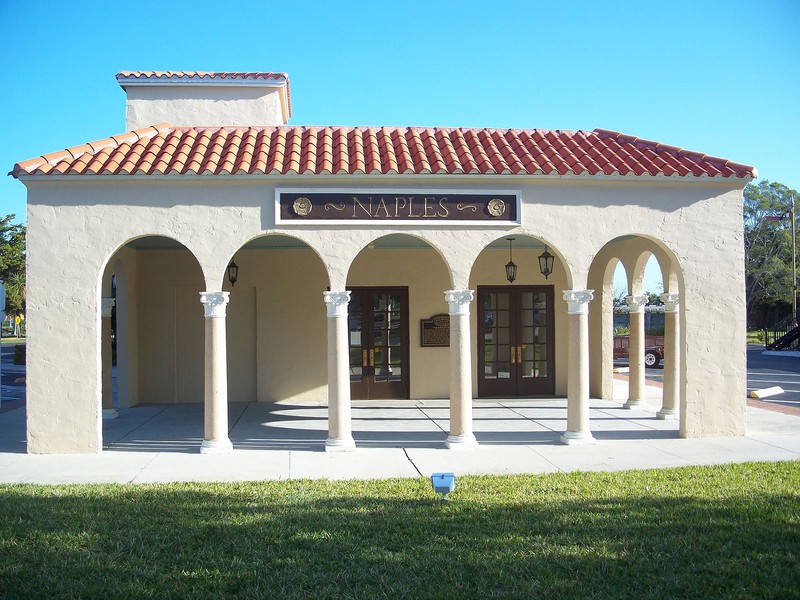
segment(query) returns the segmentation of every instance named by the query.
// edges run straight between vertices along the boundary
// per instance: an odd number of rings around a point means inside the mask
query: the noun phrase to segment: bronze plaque
[[[450,336],[450,317],[446,314],[437,314],[428,319],[421,320],[421,346],[426,347],[445,347],[449,346]]]
[[[511,223],[518,223],[518,193],[454,193],[432,192],[341,192],[285,191],[278,190],[278,222],[301,223],[305,221],[358,221],[363,222],[386,221],[400,221],[418,224],[425,222],[472,221]]]

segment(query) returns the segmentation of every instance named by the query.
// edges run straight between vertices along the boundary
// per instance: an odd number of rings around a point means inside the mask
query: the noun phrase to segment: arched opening
[[[443,294],[450,286],[451,279],[447,265],[437,249],[420,237],[399,233],[382,236],[368,243],[354,259],[348,272],[347,289],[351,292],[348,314],[351,395],[352,399],[417,399],[446,398],[449,393],[449,377],[441,375],[449,372],[447,309]]]
[[[595,257],[589,273],[590,286],[596,290],[597,310],[590,312],[590,385],[592,396],[624,403],[625,408],[640,408],[657,413],[666,419],[665,407],[675,399],[678,375],[676,369],[664,369],[665,364],[674,366],[681,359],[676,338],[678,319],[666,315],[661,293],[677,288],[677,262],[661,242],[642,236],[624,236],[608,242]]]
[[[477,306],[472,315],[472,330],[476,333],[473,348],[474,388],[480,397],[527,397],[565,395],[567,386],[567,314],[560,297],[560,290],[570,289],[570,278],[558,251],[541,240],[524,234],[515,234],[497,239],[486,246],[476,259],[470,275],[470,288],[476,291]],[[539,258],[553,256],[551,273],[543,273]],[[511,264],[517,267],[510,272],[507,266]]]
[[[104,428],[104,447],[139,449],[140,443],[130,429],[115,425],[113,421],[120,410],[146,405],[152,408],[136,417],[144,420],[165,409],[165,405],[195,404],[199,410],[191,411],[197,417],[180,423],[160,445],[167,449],[192,450],[202,438],[203,366],[203,312],[198,293],[204,290],[203,274],[195,255],[180,242],[166,236],[148,235],[128,241],[110,257],[102,275],[100,289],[101,404],[107,424]],[[145,433],[150,445],[154,444],[153,436]]]
[[[237,278],[233,284],[227,274],[222,288],[230,293],[227,316],[228,402],[325,401],[327,396],[326,344],[326,325],[323,295],[329,284],[327,271],[319,256],[306,242],[290,236],[269,234],[254,238],[240,248],[230,260],[238,266]]]

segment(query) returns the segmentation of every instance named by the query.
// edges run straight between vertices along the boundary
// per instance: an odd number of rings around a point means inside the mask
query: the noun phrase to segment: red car
[[[650,336],[646,336],[645,341],[647,345],[645,350],[644,361],[646,367],[656,367],[660,365],[664,358],[664,354],[663,337]],[[629,340],[628,336],[614,336],[614,358],[624,358],[629,356]]]
[[[655,367],[659,366],[664,357],[664,346],[655,346],[646,349],[644,357],[644,362],[646,367]]]

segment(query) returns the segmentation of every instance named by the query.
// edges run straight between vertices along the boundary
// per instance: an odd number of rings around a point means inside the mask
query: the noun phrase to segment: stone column
[[[629,398],[623,406],[629,408],[641,406],[646,403],[645,388],[645,367],[644,363],[645,343],[644,313],[648,297],[644,295],[638,296],[627,296],[625,300],[629,308],[630,325],[629,350]]]
[[[101,358],[102,370],[101,374],[102,404],[102,417],[107,420],[117,418],[118,414],[113,405],[113,369],[112,346],[112,327],[111,322],[112,310],[115,304],[115,298],[101,298]]]
[[[229,292],[200,292],[205,314],[205,368],[204,405],[205,425],[204,440],[201,446],[201,454],[228,454],[234,450],[228,434],[227,362],[226,349],[226,306],[229,300]]]
[[[565,290],[562,297],[568,304],[569,326],[569,355],[567,425],[567,429],[561,437],[561,442],[570,445],[593,443],[594,439],[590,431],[589,408],[589,351],[588,328],[588,304],[593,298],[593,290]]]
[[[663,389],[662,408],[657,412],[658,419],[669,420],[674,420],[678,418],[679,394],[679,367],[680,363],[679,344],[679,293],[665,293],[660,296],[661,301],[665,304],[665,328],[663,374]]]
[[[348,316],[350,291],[325,291],[323,300],[327,306],[328,328],[328,411],[329,431],[325,446],[326,452],[339,452],[352,451],[356,449],[352,434],[349,365]]]
[[[475,293],[471,290],[450,290],[445,292],[445,299],[449,304],[450,328],[450,432],[445,443],[448,448],[476,448],[478,444],[472,430],[472,382],[469,303],[473,300]]]

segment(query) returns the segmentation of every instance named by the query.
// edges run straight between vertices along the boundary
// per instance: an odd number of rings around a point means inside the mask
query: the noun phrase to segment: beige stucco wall
[[[284,125],[289,121],[282,90],[277,87],[243,86],[191,86],[185,85],[127,86],[126,125],[128,131],[166,122],[178,126],[261,126]]]
[[[324,330],[323,289],[339,290],[378,275],[374,265],[355,257],[373,240],[389,233],[406,232],[426,240],[442,256],[440,266],[420,277],[430,281],[413,295],[421,313],[446,312],[446,304],[434,298],[444,290],[505,281],[489,254],[478,257],[489,242],[510,235],[529,235],[545,242],[559,259],[553,281],[557,305],[563,289],[586,289],[589,271],[598,252],[612,239],[632,235],[654,238],[675,258],[680,270],[682,350],[681,375],[686,392],[681,407],[681,434],[688,436],[735,435],[744,433],[745,384],[743,250],[740,182],[697,182],[490,177],[326,178],[295,177],[277,178],[94,178],[28,179],[28,330],[28,427],[30,452],[94,452],[100,449],[99,318],[100,279],[107,262],[128,240],[145,235],[166,235],[183,243],[201,268],[172,295],[173,318],[195,320],[190,314],[197,292],[221,290],[228,262],[249,240],[265,233],[285,233],[303,240],[315,251],[310,277],[290,279],[290,291],[274,287],[288,278],[257,260],[265,274],[262,282],[247,280],[251,266],[246,251],[236,254],[242,273],[229,305],[230,329],[236,328],[236,290],[252,289],[246,301],[260,322],[255,337],[242,343],[257,346],[258,397],[274,400],[262,385],[261,368],[268,370],[282,358],[271,354],[270,334],[281,324],[262,324],[262,315],[293,309],[307,316],[308,322],[292,316],[306,338]],[[274,226],[274,187],[404,188],[408,189],[522,190],[522,225],[495,228],[450,226],[409,229],[399,223],[362,227]],[[280,382],[281,373],[271,372],[271,386],[299,398],[323,393],[327,375],[299,367]],[[166,276],[153,266],[141,265],[141,254],[136,261],[136,303],[157,310],[141,274],[157,278]],[[195,358],[180,354],[175,399],[196,397],[196,389],[180,384]],[[149,327],[138,313],[138,373],[154,368],[143,348]],[[568,352],[557,338],[558,393],[565,392],[563,365],[569,365]],[[424,365],[412,365],[421,375],[412,391],[421,395],[440,393],[436,383],[425,384]],[[397,286],[399,279],[417,277],[404,260],[395,275],[381,274]],[[150,394],[139,376],[139,401]],[[565,330],[564,315],[557,311],[557,330]],[[252,377],[232,397],[252,388]],[[412,336],[419,316],[412,315]],[[197,335],[185,343],[198,344]],[[307,376],[299,387],[295,379]]]

